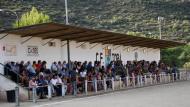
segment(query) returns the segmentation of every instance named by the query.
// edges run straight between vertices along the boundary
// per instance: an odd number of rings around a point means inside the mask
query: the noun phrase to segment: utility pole
[[[67,0],[65,0],[65,8],[66,20],[65,18],[66,22],[66,26],[67,25],[69,24],[68,19],[68,6],[67,2],[68,4]]]
[[[68,64],[68,70],[70,71],[71,70],[71,66],[70,53],[70,42],[71,41],[67,40],[67,50]],[[66,18],[65,16],[66,20],[65,18],[65,24],[68,25],[69,25],[68,18],[68,4],[67,0],[65,0],[65,12]]]
[[[162,25],[162,21],[164,20],[164,17],[158,16],[158,20],[159,28],[159,38],[162,39],[162,27],[161,29]]]

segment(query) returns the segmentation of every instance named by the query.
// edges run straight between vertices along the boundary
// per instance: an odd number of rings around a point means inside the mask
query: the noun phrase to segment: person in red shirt
[[[39,74],[40,72],[41,67],[42,63],[41,65],[41,60],[38,60],[38,62],[35,67],[36,67],[36,73]]]

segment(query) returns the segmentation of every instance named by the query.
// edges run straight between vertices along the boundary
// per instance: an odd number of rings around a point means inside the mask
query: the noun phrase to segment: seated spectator
[[[21,61],[19,65],[19,70],[20,76],[24,70],[25,72],[26,70],[24,66],[24,61]]]
[[[65,95],[67,91],[67,89],[68,83],[67,85],[68,81],[68,78],[66,77],[62,77],[62,84],[64,84],[64,93],[61,94],[64,95]],[[60,74],[59,77],[61,76]]]
[[[29,78],[30,78],[36,75],[36,71],[35,70],[32,66],[32,65],[28,60],[26,67],[26,68],[28,72]]]
[[[60,74],[61,70],[62,72],[63,66],[63,64],[62,66],[61,61],[59,61],[57,65],[58,74]]]
[[[51,66],[51,69],[52,73],[57,74],[58,72],[58,67],[56,62],[53,62]]]
[[[46,66],[47,62],[39,60],[37,64],[34,60],[32,65],[29,61],[25,64],[23,60],[19,63],[11,62],[6,63],[4,70],[5,70],[5,75],[8,75],[12,80],[17,81],[17,75],[18,73],[22,76],[19,76],[20,78],[21,85],[25,87],[29,86],[30,90],[38,85],[37,90],[37,94],[38,94],[40,98],[42,98],[46,97],[47,93],[48,93],[46,84],[50,84],[54,95],[58,95],[58,96],[67,94],[72,92],[73,95],[75,95],[79,92],[84,92],[85,88],[85,80],[88,80],[88,91],[94,91],[95,87],[95,80],[99,80],[97,82],[97,89],[102,91],[103,87],[103,81],[102,83],[103,78],[107,79],[106,82],[108,88],[112,88],[112,86],[111,79],[115,77],[115,75],[120,76],[125,86],[128,85],[126,79],[124,79],[128,76],[132,77],[133,78],[129,78],[129,84],[133,85],[133,82],[137,84],[137,76],[140,75],[144,76],[147,73],[152,75],[156,74],[158,75],[161,73],[179,73],[178,69],[175,65],[171,70],[170,66],[162,62],[158,64],[154,61],[151,62],[142,60],[143,61],[127,61],[126,67],[123,67],[126,65],[123,65],[122,61],[113,61],[108,64],[108,66],[101,66],[101,62],[97,61],[92,66],[92,62],[89,62],[85,61],[82,65],[80,61],[74,61],[70,63],[70,67],[64,60],[62,64],[59,60],[59,63],[53,62],[49,70]],[[65,90],[64,94],[62,93],[62,83],[65,88]],[[174,79],[176,80],[178,76],[179,75],[175,75]],[[147,76],[148,79],[151,76]],[[65,93],[66,91],[69,93]],[[70,68],[71,70],[68,69]],[[68,86],[68,91],[67,89]]]
[[[55,91],[55,92],[52,93],[55,95],[60,96],[61,95],[61,91],[60,82],[62,81],[58,80],[58,79],[57,75],[53,75],[53,77],[50,82],[52,83],[50,84],[52,84]]]
[[[28,81],[29,79],[28,74],[26,70],[24,70],[21,75],[21,85],[25,87],[28,87]]]
[[[38,87],[39,85],[37,93],[40,97],[40,99],[41,99],[45,98],[48,92],[48,91],[47,87],[48,83],[44,78],[43,75],[39,75],[39,79],[37,81]]]
[[[36,71],[37,75],[38,75],[41,69],[42,65],[41,60],[38,60],[38,63],[34,66],[36,66]]]
[[[93,66],[92,67],[92,62],[90,61],[87,66],[87,71],[91,71],[90,70]]]
[[[37,87],[36,78],[34,77],[33,76],[29,82],[29,87],[30,89],[35,88]]]
[[[84,85],[86,78],[87,70],[82,68],[82,70],[80,70],[80,75],[78,81],[77,85],[78,83],[77,87],[79,88],[79,90],[81,93],[85,91],[85,83]]]
[[[38,75],[38,72],[36,72],[37,68],[36,65],[36,61],[33,61],[32,66],[34,69],[37,75]]]

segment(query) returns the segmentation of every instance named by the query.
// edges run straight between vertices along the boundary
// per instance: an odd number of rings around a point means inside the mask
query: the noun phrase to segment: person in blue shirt
[[[30,78],[36,75],[36,71],[35,70],[30,62],[31,61],[28,61],[26,67],[26,68],[28,72],[29,78]]]
[[[43,75],[39,75],[39,79],[37,81],[37,85],[41,87],[38,87],[37,90],[37,94],[39,95],[40,99],[42,99],[46,96],[44,95],[47,95],[48,91],[47,87],[45,86],[49,84],[47,82],[44,78]]]

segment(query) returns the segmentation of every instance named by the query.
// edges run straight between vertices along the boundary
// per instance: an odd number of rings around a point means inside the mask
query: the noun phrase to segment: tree
[[[31,11],[29,12],[27,12],[22,15],[20,20],[15,22],[13,25],[14,29],[15,28],[26,26],[38,24],[42,23],[46,23],[51,21],[49,16],[43,13],[38,11],[35,7],[32,7]]]
[[[186,46],[182,46],[174,48],[165,49],[161,51],[162,57],[162,61],[166,62],[168,64],[173,65],[174,63],[178,65],[176,66],[182,67],[185,63],[190,62],[190,53],[189,55],[190,51],[190,46],[188,45],[184,45]]]

